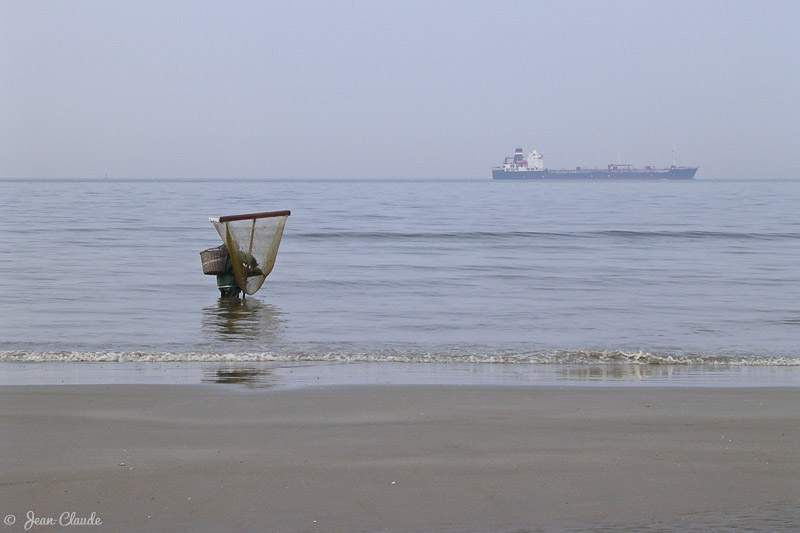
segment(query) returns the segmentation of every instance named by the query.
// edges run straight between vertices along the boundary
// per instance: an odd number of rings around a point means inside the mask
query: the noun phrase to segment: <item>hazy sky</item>
[[[113,1],[0,1],[0,178],[355,178],[490,179],[490,170],[518,145],[544,150],[546,167],[601,166],[615,161],[666,166],[676,145],[680,163],[701,166],[698,178],[798,178],[800,167],[800,1],[413,1]]]

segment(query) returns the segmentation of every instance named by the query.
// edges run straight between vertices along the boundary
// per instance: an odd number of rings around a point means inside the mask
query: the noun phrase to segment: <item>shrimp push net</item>
[[[225,244],[230,255],[237,284],[248,295],[253,295],[259,290],[273,269],[287,218],[291,211],[276,211],[270,212],[209,218]]]

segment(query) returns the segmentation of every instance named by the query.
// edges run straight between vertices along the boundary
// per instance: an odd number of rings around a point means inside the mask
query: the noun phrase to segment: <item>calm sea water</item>
[[[355,360],[578,363],[631,362],[800,365],[800,181],[586,182],[401,181],[389,182],[329,181],[103,181],[0,181],[0,205],[4,230],[0,259],[0,360],[167,360]],[[260,292],[240,305],[219,300],[214,277],[202,275],[198,252],[220,242],[207,217],[279,209],[291,209],[275,269]]]

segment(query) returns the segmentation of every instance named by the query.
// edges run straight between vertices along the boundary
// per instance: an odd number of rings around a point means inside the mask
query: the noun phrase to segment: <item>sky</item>
[[[473,1],[469,0],[335,1],[70,0],[66,1],[0,0],[0,179],[97,178],[139,179],[491,179],[491,169],[520,146],[544,151],[546,168],[603,166],[615,162],[667,167],[676,148],[679,164],[699,166],[698,179],[800,178],[800,1]]]

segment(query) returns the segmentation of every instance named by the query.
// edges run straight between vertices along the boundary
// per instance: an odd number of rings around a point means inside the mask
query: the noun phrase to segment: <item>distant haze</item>
[[[0,178],[225,178],[490,179],[490,169],[519,146],[543,150],[547,167],[601,166],[618,160],[636,165],[668,166],[675,145],[680,164],[700,165],[699,178],[800,178],[800,2],[566,1],[285,1],[1,1],[0,6]]]

